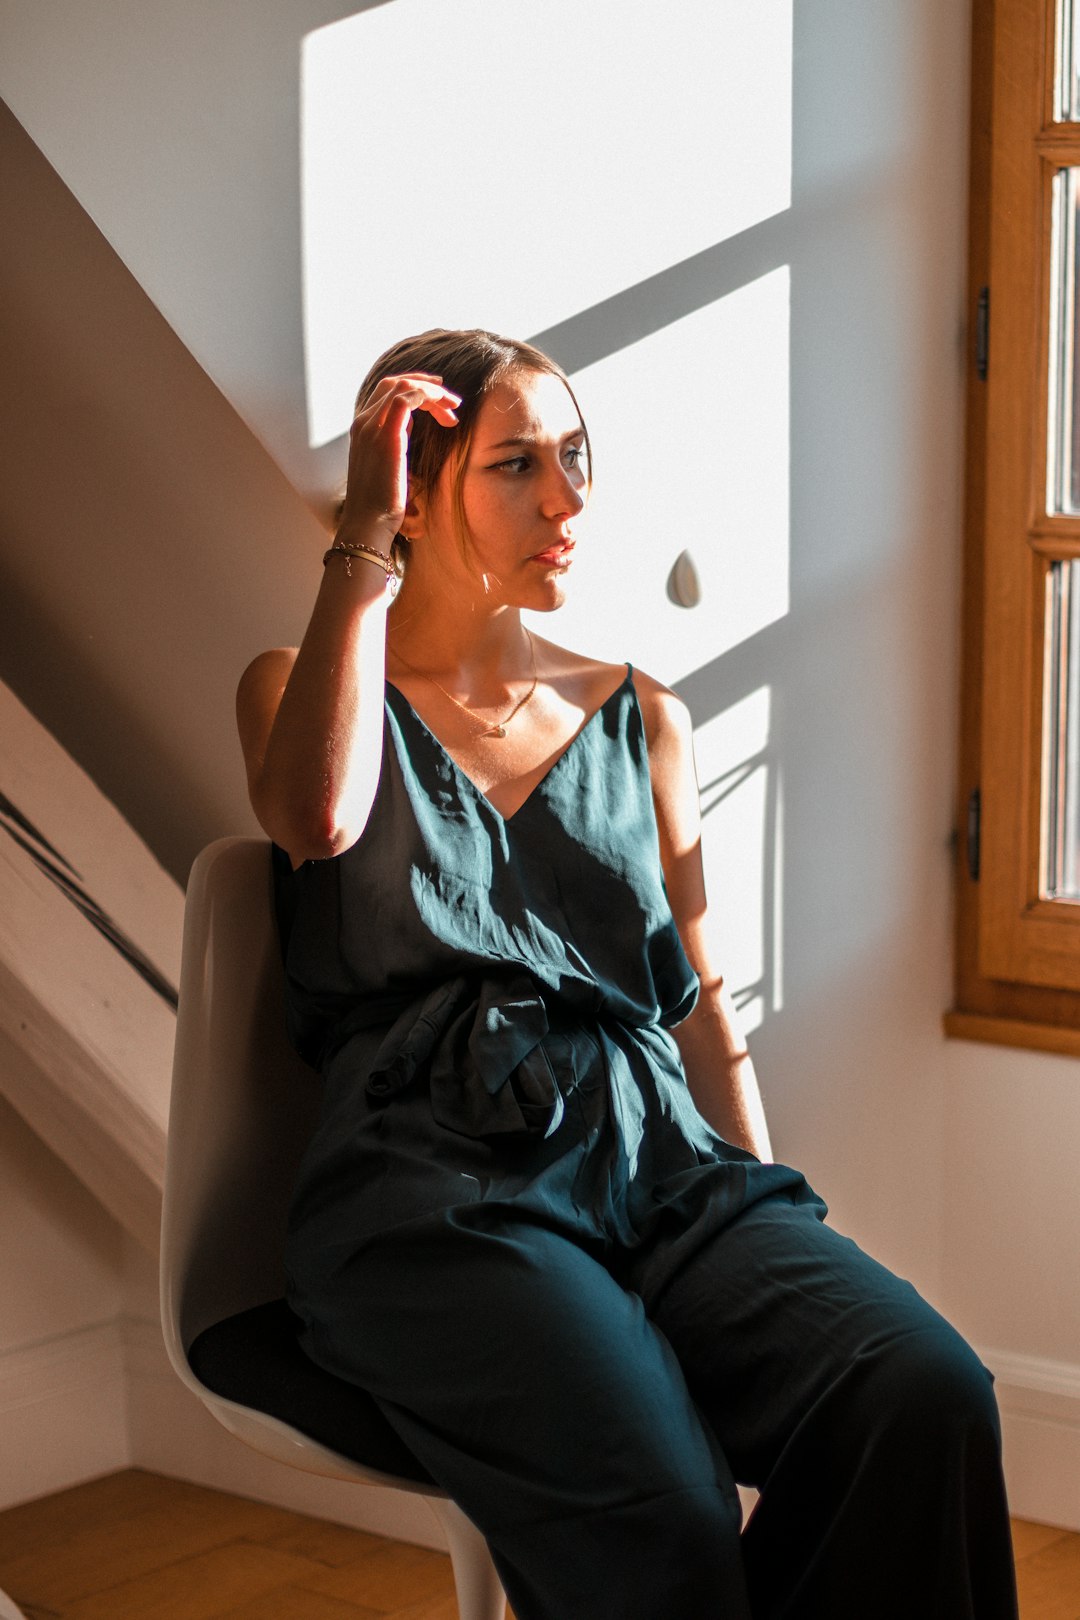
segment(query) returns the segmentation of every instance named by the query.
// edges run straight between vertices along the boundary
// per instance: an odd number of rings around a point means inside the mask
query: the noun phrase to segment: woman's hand
[[[455,409],[461,402],[460,396],[443,387],[440,376],[415,372],[385,377],[377,384],[370,400],[358,410],[351,426],[347,487],[337,534],[341,537],[369,535],[380,530],[387,546],[400,528],[408,500],[408,448],[413,411],[425,410],[444,427],[454,427],[458,420]]]

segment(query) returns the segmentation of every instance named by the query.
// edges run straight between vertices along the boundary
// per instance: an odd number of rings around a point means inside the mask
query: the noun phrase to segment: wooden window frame
[[[983,376],[973,340],[968,373],[960,746],[959,751],[955,1007],[944,1017],[947,1034],[1080,1055],[1080,903],[1042,897],[1041,878],[1045,581],[1052,561],[1080,555],[1080,517],[1046,516],[1046,476],[1050,210],[1052,178],[1058,167],[1080,163],[1080,123],[1054,123],[1055,0],[973,0],[971,178],[967,299],[974,341],[981,293],[988,289],[989,335]]]

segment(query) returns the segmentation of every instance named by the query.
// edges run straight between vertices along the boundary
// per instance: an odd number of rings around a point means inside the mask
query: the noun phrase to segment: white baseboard
[[[129,1465],[122,1334],[116,1321],[80,1329],[25,1347],[0,1351],[0,1509],[47,1494]]]
[[[178,1380],[168,1362],[158,1322],[128,1317],[121,1324],[127,1380],[130,1465],[231,1492],[399,1540],[446,1551],[442,1529],[422,1496],[373,1486],[354,1485],[300,1472],[261,1456],[225,1430]]]
[[[1011,1511],[1015,1516],[1080,1532],[1080,1366],[987,1348],[979,1351],[982,1360],[994,1375],[1004,1437],[1004,1464]]]

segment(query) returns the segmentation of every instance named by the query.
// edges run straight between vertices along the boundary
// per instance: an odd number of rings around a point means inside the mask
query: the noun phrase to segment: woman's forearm
[[[672,1031],[680,1051],[689,1089],[699,1112],[724,1139],[749,1151],[764,1162],[771,1162],[772,1152],[763,1104],[749,1052],[737,1032],[734,1014],[724,985],[707,986],[703,983],[697,1006],[687,1019]]]
[[[427,373],[386,374],[362,390],[350,431],[349,472],[335,546],[372,548],[377,560],[339,555],[330,558],[300,650],[278,649],[255,660],[242,677],[237,697],[237,717],[253,808],[264,829],[296,862],[338,855],[358,839],[368,819],[378,784],[382,752],[388,587],[387,572],[377,561],[388,558],[411,499],[408,466],[410,426],[415,411],[429,412],[444,428],[456,427],[461,397]]]
[[[354,560],[349,574],[342,559],[332,558],[326,569],[309,625],[280,698],[261,760],[250,780],[252,801],[261,822],[295,858],[326,858],[351,845],[363,830],[378,784],[382,750],[387,595],[385,575],[375,565]]]

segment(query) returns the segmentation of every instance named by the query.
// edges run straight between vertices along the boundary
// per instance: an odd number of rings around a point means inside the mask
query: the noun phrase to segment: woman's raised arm
[[[257,656],[242,676],[237,695],[237,720],[252,805],[261,826],[289,855],[294,865],[339,854],[361,837],[378,784],[382,747],[386,614],[391,599],[386,574],[373,562],[333,558],[326,569],[308,628],[299,649],[277,649]],[[356,416],[351,430],[348,481],[337,540],[367,546],[388,555],[408,503],[407,455],[412,411],[425,409],[446,428],[455,426],[458,397],[427,373],[382,378]]]

